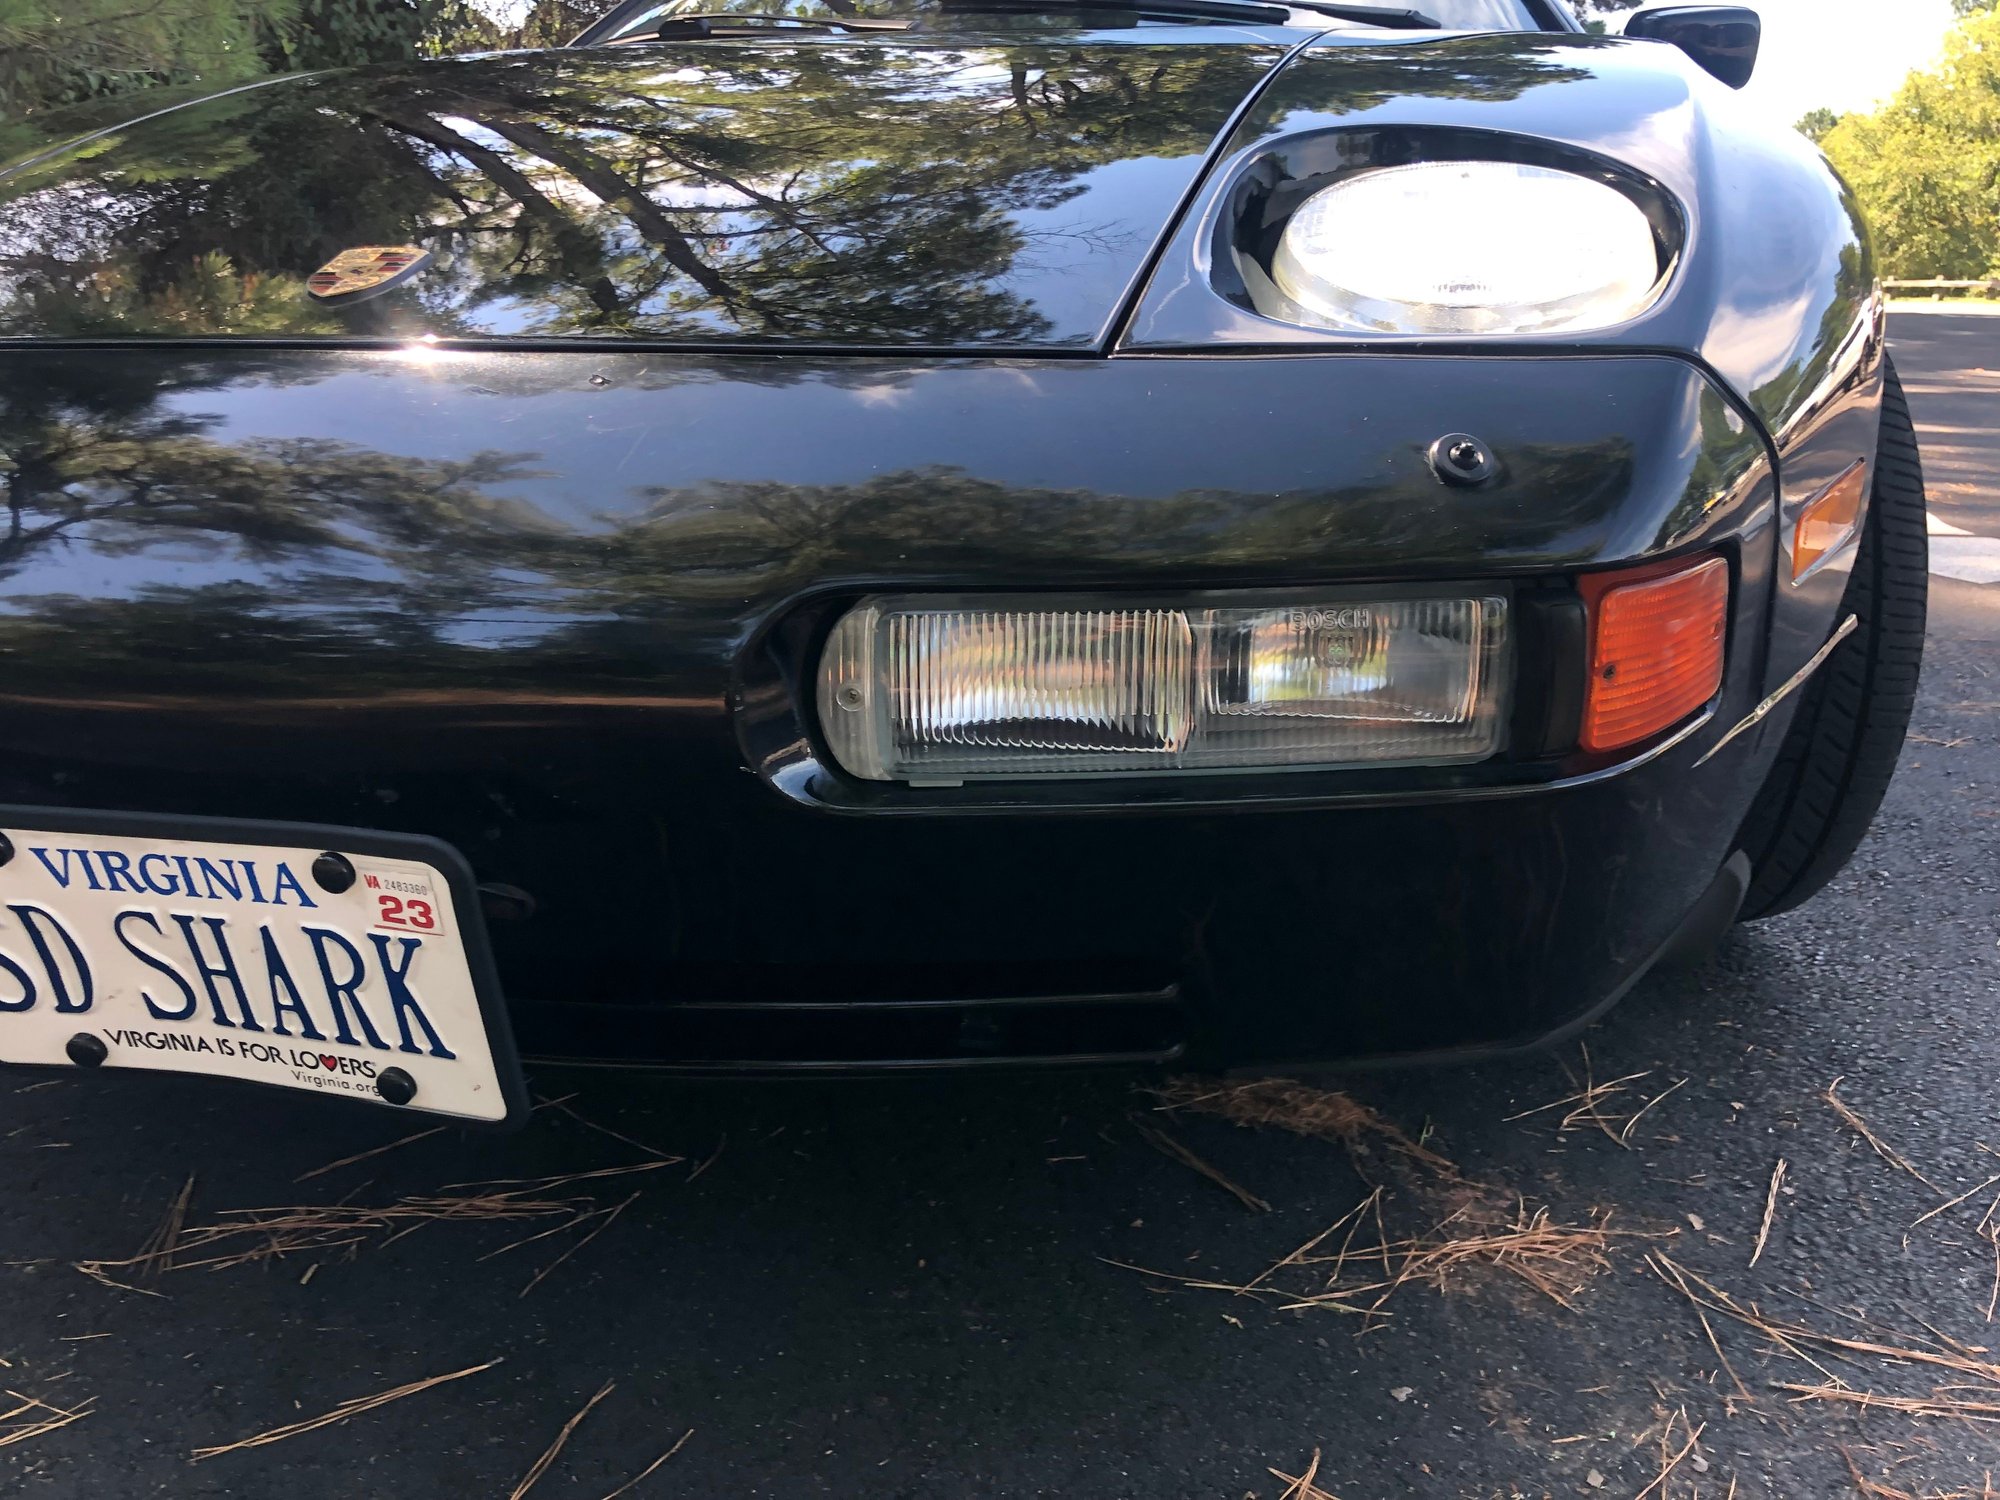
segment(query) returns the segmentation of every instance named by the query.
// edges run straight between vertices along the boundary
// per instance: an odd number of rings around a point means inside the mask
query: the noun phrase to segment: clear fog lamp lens
[[[1635,316],[1654,299],[1662,275],[1652,225],[1635,202],[1610,186],[1578,174],[1523,164],[1488,161],[1446,161],[1364,171],[1311,195],[1296,211],[1282,233],[1271,267],[1277,287],[1312,318],[1340,328],[1396,334],[1499,335],[1609,327]]]
[[[1481,760],[1499,748],[1509,616],[1502,598],[1424,596],[1216,608],[1049,607],[1041,603],[880,598],[863,601],[837,624],[822,658],[817,692],[821,724],[836,760],[853,775],[877,780],[956,781],[967,777],[1450,762]]]

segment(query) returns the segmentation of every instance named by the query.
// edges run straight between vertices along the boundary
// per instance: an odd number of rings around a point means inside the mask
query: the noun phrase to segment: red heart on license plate
[[[334,1055],[326,1054],[319,1054],[319,1061],[323,1068],[330,1071],[337,1069],[338,1059]]]

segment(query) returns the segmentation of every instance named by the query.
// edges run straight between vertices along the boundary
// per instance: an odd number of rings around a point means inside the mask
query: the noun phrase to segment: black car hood
[[[1100,343],[1221,129],[1284,51],[1271,36],[1184,38],[1166,28],[1128,40],[727,42],[506,54],[291,78],[176,107],[19,166],[0,180],[0,338],[167,337],[627,338],[715,346],[1085,349]],[[306,278],[341,250],[368,245],[424,247],[435,260],[407,282],[366,301],[330,306],[309,294]]]

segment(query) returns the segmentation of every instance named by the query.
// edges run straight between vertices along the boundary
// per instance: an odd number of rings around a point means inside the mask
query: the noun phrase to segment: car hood
[[[1087,349],[1101,344],[1219,133],[1283,52],[1282,37],[1159,29],[1160,41],[990,38],[966,42],[732,41],[504,54],[282,79],[175,107],[21,163],[0,180],[0,337],[38,339],[162,337],[631,339],[705,346]],[[434,258],[414,276],[374,297],[333,306],[314,297],[307,279],[337,253],[360,246],[418,246]]]

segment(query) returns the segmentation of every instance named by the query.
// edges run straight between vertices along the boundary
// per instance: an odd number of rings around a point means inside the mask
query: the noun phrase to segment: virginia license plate
[[[448,846],[398,835],[49,813],[44,819],[90,830],[56,831],[0,822],[0,1062],[180,1072],[239,1079],[485,1122],[513,1115],[521,1090],[468,870]],[[207,838],[212,829],[274,836],[320,834],[325,842],[242,842]]]

